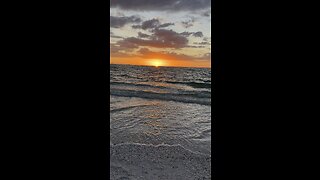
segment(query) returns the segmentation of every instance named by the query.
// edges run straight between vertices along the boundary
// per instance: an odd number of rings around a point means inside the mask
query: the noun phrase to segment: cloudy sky
[[[127,64],[161,66],[174,66],[197,67],[211,67],[211,0],[110,0],[110,59],[112,64]]]

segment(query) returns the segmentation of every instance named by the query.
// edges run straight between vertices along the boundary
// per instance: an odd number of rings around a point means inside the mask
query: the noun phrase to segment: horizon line
[[[182,68],[202,68],[211,69],[211,65],[210,67],[201,67],[187,66],[158,66],[158,67],[151,65],[142,65],[128,64],[124,64],[110,63],[110,65],[125,65],[138,66],[142,66],[153,67],[158,68],[163,67],[167,67]]]

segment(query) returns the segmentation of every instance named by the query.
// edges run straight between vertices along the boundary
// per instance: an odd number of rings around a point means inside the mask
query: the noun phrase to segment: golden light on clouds
[[[211,67],[211,15],[210,0],[204,0],[185,1],[187,2],[176,0],[170,1],[166,1],[159,3],[155,0],[153,5],[153,0],[146,4],[142,1],[137,1],[137,3],[125,4],[125,0],[121,1],[115,0],[110,2],[114,5],[110,7],[110,52],[111,64],[124,64],[148,66],[153,66],[157,67],[164,66],[193,67]],[[196,8],[200,10],[191,14],[189,7]],[[161,11],[170,7],[176,10],[173,11]],[[180,8],[173,8],[178,2]],[[130,9],[130,11],[123,11],[123,9]],[[184,7],[181,3],[186,3]]]

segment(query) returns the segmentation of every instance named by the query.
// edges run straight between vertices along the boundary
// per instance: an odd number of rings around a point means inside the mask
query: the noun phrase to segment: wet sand
[[[110,150],[110,180],[123,180],[127,179],[138,180],[157,180],[155,179],[164,180],[192,180],[199,179],[204,180],[211,179],[211,156],[190,151],[179,145],[158,145],[156,146],[152,145],[134,144],[130,143],[126,144],[111,145]]]

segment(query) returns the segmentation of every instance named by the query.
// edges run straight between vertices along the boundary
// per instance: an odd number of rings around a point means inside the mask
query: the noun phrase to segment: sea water
[[[115,65],[111,65],[110,72],[110,179],[211,179],[211,68],[205,68],[152,67],[148,66]]]

